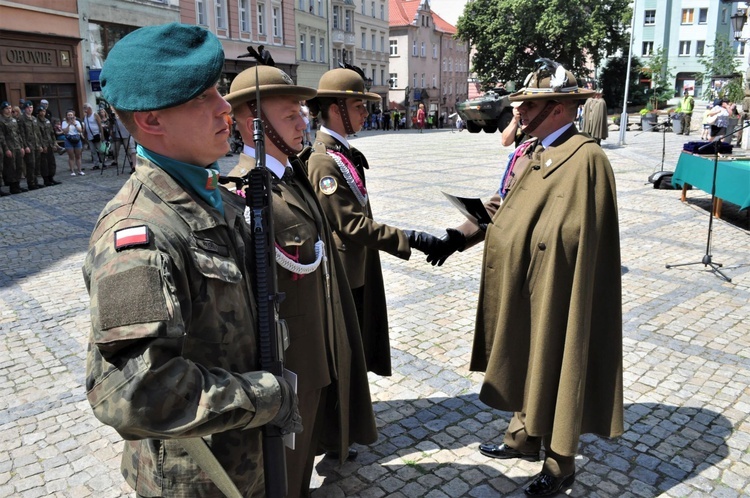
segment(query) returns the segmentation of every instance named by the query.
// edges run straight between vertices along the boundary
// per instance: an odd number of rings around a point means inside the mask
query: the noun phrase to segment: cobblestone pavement
[[[676,191],[655,190],[645,180],[660,165],[663,139],[666,169],[673,171],[684,137],[672,134],[627,132],[626,147],[618,147],[616,134],[603,144],[617,175],[622,240],[626,433],[616,441],[583,436],[571,496],[630,497],[750,496],[750,321],[747,316],[750,293],[749,217],[734,206],[725,204],[725,219],[713,223],[712,253],[734,282],[725,283],[700,265],[666,269],[665,263],[700,261],[706,251],[708,195],[694,189],[684,205]],[[83,388],[89,302],[80,271],[89,235],[100,210],[126,179],[110,168],[101,175],[87,164],[87,177],[68,177],[65,157],[59,157],[59,186],[0,199],[0,432],[0,497],[105,497],[133,496],[119,474],[120,437],[93,418]],[[540,469],[541,463],[489,460],[477,452],[479,442],[500,440],[510,415],[489,409],[476,399],[482,375],[468,371],[482,250],[477,248],[452,256],[442,268],[434,268],[415,255],[409,262],[382,256],[391,324],[394,374],[391,378],[371,377],[371,389],[381,437],[373,446],[359,447],[360,457],[341,466],[320,460],[313,483],[315,497],[478,497],[521,496],[523,487]],[[430,130],[420,135],[413,132],[363,132],[352,141],[370,158],[368,177],[372,205],[378,221],[437,234],[461,221],[460,216],[442,196],[441,191],[486,198],[496,187],[501,166],[509,150],[499,146],[499,136]],[[225,173],[237,158],[224,158],[220,162]]]

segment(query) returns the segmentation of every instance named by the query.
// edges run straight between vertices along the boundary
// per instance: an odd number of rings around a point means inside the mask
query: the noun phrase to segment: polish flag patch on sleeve
[[[115,249],[118,251],[128,248],[148,245],[150,240],[148,228],[144,225],[132,227],[115,231]]]

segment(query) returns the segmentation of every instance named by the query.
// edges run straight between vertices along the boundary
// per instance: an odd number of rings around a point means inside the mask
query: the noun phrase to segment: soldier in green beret
[[[20,181],[24,174],[24,168],[25,142],[22,135],[18,121],[12,114],[12,107],[9,102],[5,101],[0,104],[2,112],[2,116],[0,116],[0,131],[3,136],[3,174],[4,182],[10,186],[10,194],[26,193],[27,189],[20,187]]]
[[[272,172],[273,218],[277,254],[279,291],[286,294],[279,311],[289,328],[290,344],[286,352],[285,367],[297,374],[299,403],[304,432],[296,437],[295,450],[287,450],[289,497],[307,497],[316,453],[319,447],[332,450],[344,461],[350,443],[370,444],[377,439],[377,434],[357,316],[329,225],[306,175],[302,161],[298,158],[306,125],[300,113],[300,101],[314,97],[315,89],[296,86],[288,75],[276,67],[258,66],[245,70],[233,82],[226,98],[232,106],[237,125],[245,144],[238,166],[233,169],[229,176],[244,177],[255,164],[256,151],[253,140],[253,119],[260,114],[266,135],[265,166]]]
[[[231,108],[216,89],[225,58],[217,36],[200,27],[174,23],[137,29],[120,40],[109,53],[101,74],[102,92],[138,144],[136,170],[103,211],[92,234],[83,269],[84,278],[91,297],[91,323],[86,376],[87,397],[97,418],[115,429],[126,440],[122,458],[122,474],[140,497],[220,497],[221,474],[245,497],[261,497],[265,495],[261,428],[269,423],[286,432],[302,431],[293,388],[283,379],[260,369],[253,282],[246,252],[253,243],[243,217],[243,199],[219,188],[217,159],[227,153],[229,131],[225,119]],[[219,463],[215,471],[203,463]],[[194,456],[207,448],[208,457]]]

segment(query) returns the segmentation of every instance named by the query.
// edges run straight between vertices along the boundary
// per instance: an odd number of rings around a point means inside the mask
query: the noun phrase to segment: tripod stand
[[[651,174],[648,178],[648,182],[653,184],[654,188],[658,188],[661,182],[663,177],[673,175],[673,172],[669,171],[664,171],[664,165],[666,149],[666,132],[669,125],[669,119],[665,122],[656,124],[653,128],[654,129],[661,127],[662,135],[662,150],[660,170]]]
[[[700,147],[698,151],[714,147],[714,157],[711,190],[711,208],[709,211],[709,220],[705,254],[700,261],[676,264],[666,264],[667,269],[684,266],[702,264],[706,267],[710,267],[712,273],[727,282],[732,282],[731,278],[727,277],[719,268],[723,266],[722,264],[713,262],[711,253],[712,233],[712,228],[717,199],[715,195],[716,191],[716,181],[718,169],[718,162],[719,148],[721,141],[725,138],[730,137],[750,126],[750,122],[741,127],[716,139],[716,140]]]

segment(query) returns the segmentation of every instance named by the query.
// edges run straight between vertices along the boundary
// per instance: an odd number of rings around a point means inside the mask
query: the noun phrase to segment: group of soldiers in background
[[[47,115],[47,109],[44,104],[40,105],[34,116],[34,104],[30,101],[23,101],[20,106],[13,108],[9,102],[3,101],[0,105],[2,112],[0,119],[0,146],[3,156],[2,178],[0,186],[9,186],[9,193],[0,189],[0,197],[59,184],[54,178],[56,171],[56,165],[54,153],[58,148],[53,125]],[[21,180],[25,180],[27,188],[21,187]]]

